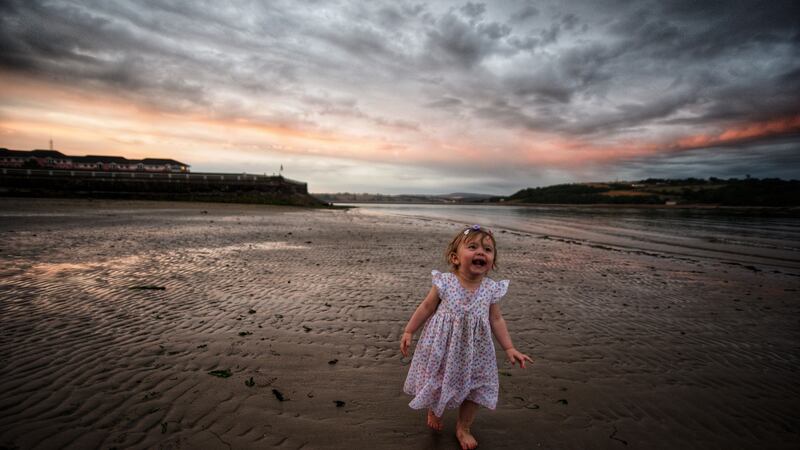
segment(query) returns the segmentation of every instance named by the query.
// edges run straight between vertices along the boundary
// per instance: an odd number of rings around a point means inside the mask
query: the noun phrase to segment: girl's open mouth
[[[479,258],[477,258],[472,260],[472,264],[474,265],[481,266],[485,266],[486,264],[486,260]]]

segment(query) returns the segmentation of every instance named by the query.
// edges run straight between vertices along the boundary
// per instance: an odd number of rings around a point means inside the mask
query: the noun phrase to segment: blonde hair
[[[444,253],[445,260],[452,268],[456,267],[451,260],[451,256],[457,253],[459,245],[477,240],[482,244],[487,237],[491,240],[494,247],[494,256],[492,269],[497,269],[498,254],[496,241],[492,233],[489,229],[483,228],[478,225],[474,225],[461,230],[451,241]]]

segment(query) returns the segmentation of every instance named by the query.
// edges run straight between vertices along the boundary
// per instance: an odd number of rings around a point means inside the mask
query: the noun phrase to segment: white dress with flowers
[[[495,409],[498,396],[498,378],[496,357],[489,320],[489,307],[500,300],[507,292],[508,280],[496,282],[486,277],[474,293],[462,286],[455,274],[435,271],[431,274],[441,300],[436,311],[426,323],[416,347],[404,387],[406,393],[414,396],[409,406],[415,409],[431,408],[436,416],[441,417],[445,408],[456,408],[466,399],[490,409]]]

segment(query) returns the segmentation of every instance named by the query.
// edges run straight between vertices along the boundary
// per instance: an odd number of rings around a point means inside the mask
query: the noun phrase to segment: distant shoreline
[[[723,206],[744,207],[800,207],[800,181],[792,180],[747,178],[743,180],[733,178],[725,180],[712,177],[707,180],[694,178],[680,179],[648,179],[632,182],[610,182],[574,183],[522,189],[511,195],[493,195],[462,192],[436,195],[420,194],[408,194],[390,195],[363,193],[316,193],[317,198],[326,202],[363,203],[467,204],[484,203],[501,203],[521,205],[594,205],[600,207],[638,205],[693,208],[697,207],[712,208]]]
[[[630,203],[626,204],[614,203],[571,204],[567,203],[527,203],[505,202],[500,203],[476,202],[450,202],[446,203],[438,202],[381,202],[350,201],[346,202],[330,202],[334,206],[349,205],[412,205],[453,206],[473,206],[506,207],[514,206],[531,207],[575,208],[598,209],[604,208],[615,209],[628,209],[632,208],[639,209],[692,209],[732,211],[741,210],[757,210],[776,211],[783,210],[800,213],[800,207],[794,206],[760,206],[756,205],[736,206],[730,206],[715,204],[679,204],[675,205],[657,204],[642,204]]]

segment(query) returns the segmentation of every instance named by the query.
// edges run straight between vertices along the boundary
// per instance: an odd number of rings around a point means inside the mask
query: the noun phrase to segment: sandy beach
[[[445,432],[438,434],[424,427],[424,411],[412,411],[401,388],[411,359],[400,356],[398,339],[407,320],[430,286],[430,269],[444,270],[440,252],[461,224],[446,220],[371,215],[355,210],[326,210],[219,204],[1,198],[0,207],[0,448],[77,448],[276,448],[456,449],[453,410],[445,416]],[[800,272],[731,264],[709,258],[610,250],[498,228],[499,269],[492,278],[512,280],[502,306],[515,346],[537,360],[528,370],[515,369],[500,359],[500,399],[496,411],[481,410],[472,429],[482,449],[632,449],[797,448],[800,443]]]

